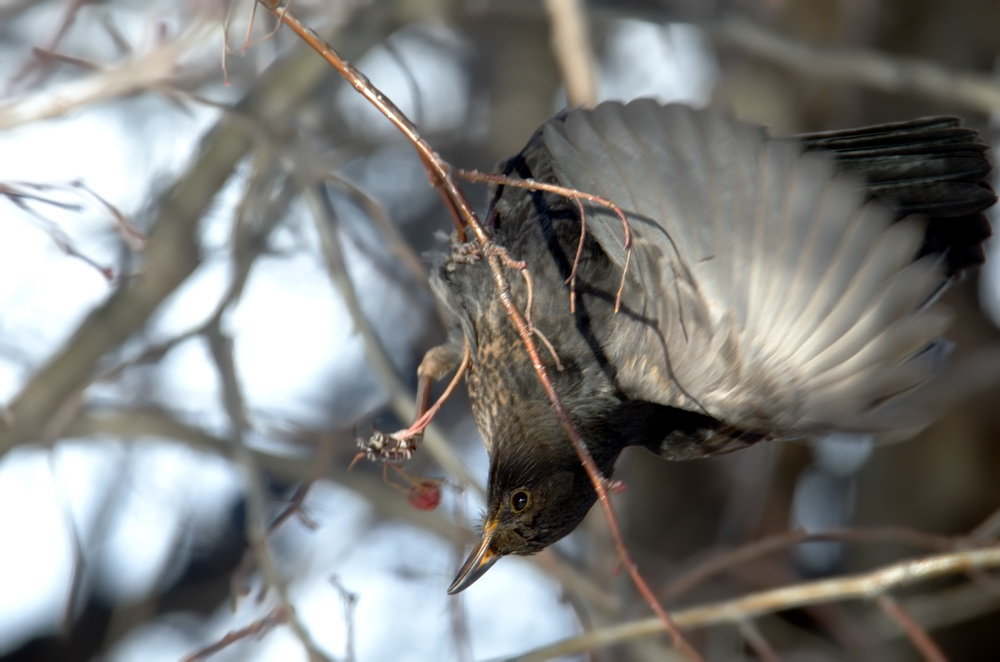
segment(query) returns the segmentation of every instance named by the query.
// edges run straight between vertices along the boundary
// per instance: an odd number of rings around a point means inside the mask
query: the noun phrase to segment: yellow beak
[[[467,588],[485,573],[501,556],[491,551],[490,546],[496,526],[496,521],[491,521],[485,526],[480,540],[459,570],[453,582],[447,590],[448,594],[455,594]]]

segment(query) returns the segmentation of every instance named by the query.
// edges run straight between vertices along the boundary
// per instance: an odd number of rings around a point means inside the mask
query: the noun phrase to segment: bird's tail
[[[987,148],[974,130],[960,126],[957,117],[933,117],[850,130],[803,134],[795,137],[809,149],[833,152],[840,170],[863,177],[869,197],[878,198],[892,206],[899,218],[914,215],[924,216],[928,222],[922,253],[945,254],[950,276],[984,261],[983,242],[991,235],[990,226],[983,212],[997,200],[988,180],[991,167],[985,155]]]

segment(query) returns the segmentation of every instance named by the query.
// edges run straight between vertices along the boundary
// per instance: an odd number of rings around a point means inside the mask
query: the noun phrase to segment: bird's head
[[[480,539],[459,571],[448,592],[454,594],[464,590],[479,578],[501,557],[508,554],[528,555],[540,551],[571,532],[582,520],[597,497],[589,479],[568,440],[562,438],[560,452],[541,452],[548,449],[537,445],[524,447],[501,445],[494,448],[488,484],[487,509]]]

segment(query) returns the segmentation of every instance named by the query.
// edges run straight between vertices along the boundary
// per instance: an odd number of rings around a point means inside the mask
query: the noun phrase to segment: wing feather
[[[634,237],[633,257],[624,294],[625,307],[634,313],[619,315],[605,349],[619,368],[618,384],[630,397],[703,411],[735,427],[807,433],[821,429],[855,429],[873,424],[872,409],[932,377],[940,360],[939,352],[927,351],[943,332],[943,318],[927,310],[927,304],[946,281],[938,259],[916,259],[924,234],[920,221],[893,222],[892,212],[878,202],[866,200],[860,180],[838,172],[834,158],[791,139],[769,140],[762,130],[717,113],[643,100],[625,105],[606,102],[592,111],[577,111],[544,126],[543,138],[559,182],[609,199],[627,212]],[[612,261],[623,268],[626,254],[619,222],[606,208],[588,205],[586,227]]]

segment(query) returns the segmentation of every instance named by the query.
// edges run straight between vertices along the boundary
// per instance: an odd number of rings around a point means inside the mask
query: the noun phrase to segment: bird
[[[529,322],[554,389],[603,477],[610,478],[622,449],[637,445],[671,461],[707,457],[769,440],[808,438],[837,432],[886,434],[921,428],[931,414],[919,396],[947,365],[946,317],[932,305],[945,287],[984,261],[983,243],[992,230],[984,213],[995,201],[986,144],[955,117],[932,117],[839,131],[772,137],[765,128],[735,119],[723,111],[641,99],[563,112],[544,123],[499,171],[506,177],[562,186],[586,197],[503,184],[493,186],[484,225],[490,242],[531,278],[508,273],[510,297]],[[481,247],[454,237],[451,248],[433,269],[430,282],[448,317],[449,339],[435,357],[469,355],[465,378],[473,415],[490,459],[484,521],[479,538],[447,592],[464,591],[504,555],[537,553],[574,530],[595,502],[596,492],[549,400],[501,300]]]

